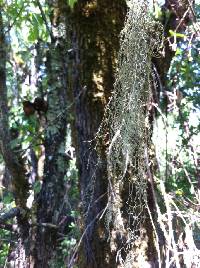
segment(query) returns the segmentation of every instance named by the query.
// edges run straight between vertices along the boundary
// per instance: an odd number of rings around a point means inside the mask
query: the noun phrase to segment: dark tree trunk
[[[54,263],[50,261],[55,258],[58,235],[57,237],[59,223],[65,213],[64,196],[66,191],[65,184],[65,176],[68,166],[69,160],[65,152],[65,141],[67,125],[66,102],[67,104],[66,69],[65,60],[66,56],[65,52],[66,50],[62,43],[56,42],[50,45],[47,57],[46,66],[49,79],[48,83],[49,87],[48,98],[47,127],[45,131],[45,139],[44,143],[45,151],[44,177],[41,191],[38,198],[37,209],[38,207],[37,218],[37,224],[39,225],[36,238],[36,258],[35,267],[40,268],[50,267]]]
[[[73,48],[76,53],[76,59],[73,68],[73,88],[75,96],[75,108],[76,112],[75,125],[78,137],[76,142],[77,152],[77,158],[80,182],[80,188],[82,207],[82,212],[84,216],[84,228],[86,231],[84,236],[82,249],[79,255],[79,267],[115,267],[115,252],[112,252],[107,241],[108,235],[105,226],[105,218],[100,219],[107,204],[107,193],[108,183],[107,179],[106,144],[102,141],[97,152],[95,136],[97,132],[103,117],[105,106],[113,88],[115,77],[117,55],[119,48],[119,35],[122,28],[126,12],[126,5],[124,0],[116,1],[110,1],[100,0],[90,1],[80,0],[75,6],[73,14]]]

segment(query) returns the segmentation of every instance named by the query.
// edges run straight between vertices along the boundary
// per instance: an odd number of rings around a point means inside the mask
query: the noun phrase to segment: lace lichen
[[[124,28],[121,33],[120,48],[118,59],[118,68],[116,76],[116,80],[110,101],[106,109],[104,121],[99,132],[106,129],[108,132],[106,136],[109,136],[109,144],[107,154],[107,164],[109,184],[109,192],[107,211],[107,228],[112,229],[111,240],[115,233],[119,233],[126,236],[127,240],[123,247],[128,248],[135,242],[138,237],[140,224],[144,217],[144,210],[147,198],[146,191],[145,151],[147,147],[149,135],[148,122],[148,104],[151,96],[152,76],[152,64],[151,60],[153,55],[157,54],[161,41],[161,28],[152,18],[148,9],[148,2],[144,0],[138,1],[133,0],[129,2],[129,9]],[[129,197],[126,198],[126,204],[123,203],[122,192],[125,187],[129,187]],[[128,215],[127,220],[122,219],[124,215]],[[119,253],[119,260],[121,258]]]

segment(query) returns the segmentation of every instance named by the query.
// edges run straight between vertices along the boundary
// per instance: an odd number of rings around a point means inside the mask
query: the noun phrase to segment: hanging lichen
[[[141,234],[140,229],[140,225],[143,220],[147,197],[146,198],[145,151],[148,146],[149,129],[148,126],[148,105],[151,93],[151,75],[152,65],[151,60],[153,55],[157,54],[161,43],[161,27],[149,16],[148,2],[144,0],[140,1],[129,1],[129,9],[124,28],[121,33],[120,48],[118,59],[118,69],[114,89],[109,103],[106,109],[104,121],[99,131],[99,136],[105,129],[108,131],[104,137],[109,140],[108,144],[107,159],[108,178],[109,182],[107,214],[107,226],[110,232],[111,246],[114,250],[118,250],[119,256],[119,260],[123,261],[120,254],[120,250],[126,250],[132,246]],[[122,237],[126,237],[126,241],[122,243],[121,249],[115,245],[118,236],[122,241]],[[128,189],[128,196],[122,197],[125,188]]]

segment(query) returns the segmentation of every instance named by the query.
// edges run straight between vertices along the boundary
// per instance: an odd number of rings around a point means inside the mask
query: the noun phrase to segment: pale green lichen
[[[152,56],[157,53],[160,47],[162,38],[162,28],[150,17],[148,7],[148,2],[144,0],[139,1],[133,0],[128,2],[130,8],[127,15],[124,28],[121,33],[120,48],[118,60],[118,68],[114,90],[106,111],[104,121],[99,132],[99,136],[103,129],[109,129],[110,142],[107,154],[109,189],[109,197],[107,209],[107,225],[109,229],[111,222],[115,230],[125,234],[128,239],[126,243],[126,248],[132,246],[138,237],[138,232],[140,225],[144,218],[144,209],[146,205],[146,182],[145,151],[148,146],[149,133],[148,124],[148,109],[147,105],[151,95],[151,84]],[[126,207],[127,211],[122,211],[123,201],[121,197],[123,187],[125,187],[124,183],[128,183],[129,191],[129,196],[126,202]],[[124,223],[123,217],[123,213],[129,213],[129,222]],[[118,257],[121,258],[119,253]]]

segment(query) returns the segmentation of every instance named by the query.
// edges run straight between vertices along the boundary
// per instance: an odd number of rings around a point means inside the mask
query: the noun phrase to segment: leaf
[[[154,14],[155,12],[155,18],[158,19],[162,16],[162,12],[161,7],[157,4],[156,3],[154,7],[155,9]]]
[[[33,42],[35,42],[37,40],[38,36],[38,31],[34,28],[32,29],[31,29],[28,37],[28,41]]]
[[[30,19],[30,23],[31,21],[32,27],[30,28],[30,32],[28,38],[28,39],[30,42],[34,42],[38,39],[39,35],[39,29],[40,25],[39,20],[37,16],[37,14],[33,14],[35,13],[31,14]]]
[[[4,197],[3,199],[3,203],[6,204],[10,204],[13,200],[13,195],[11,193],[7,193]]]
[[[14,149],[19,146],[19,139],[18,138],[13,140],[10,142],[11,149]]]
[[[73,8],[75,3],[78,1],[76,0],[67,0],[70,7]]]
[[[187,36],[184,34],[175,32],[171,30],[169,30],[170,37],[171,36],[179,38],[183,38]]]
[[[36,181],[34,184],[33,190],[34,188],[34,193],[37,194],[40,192],[42,186],[40,182],[41,181]]]
[[[38,25],[39,27],[39,25],[42,26],[43,24],[43,20],[40,14],[35,14],[33,13],[32,15],[34,23]]]

